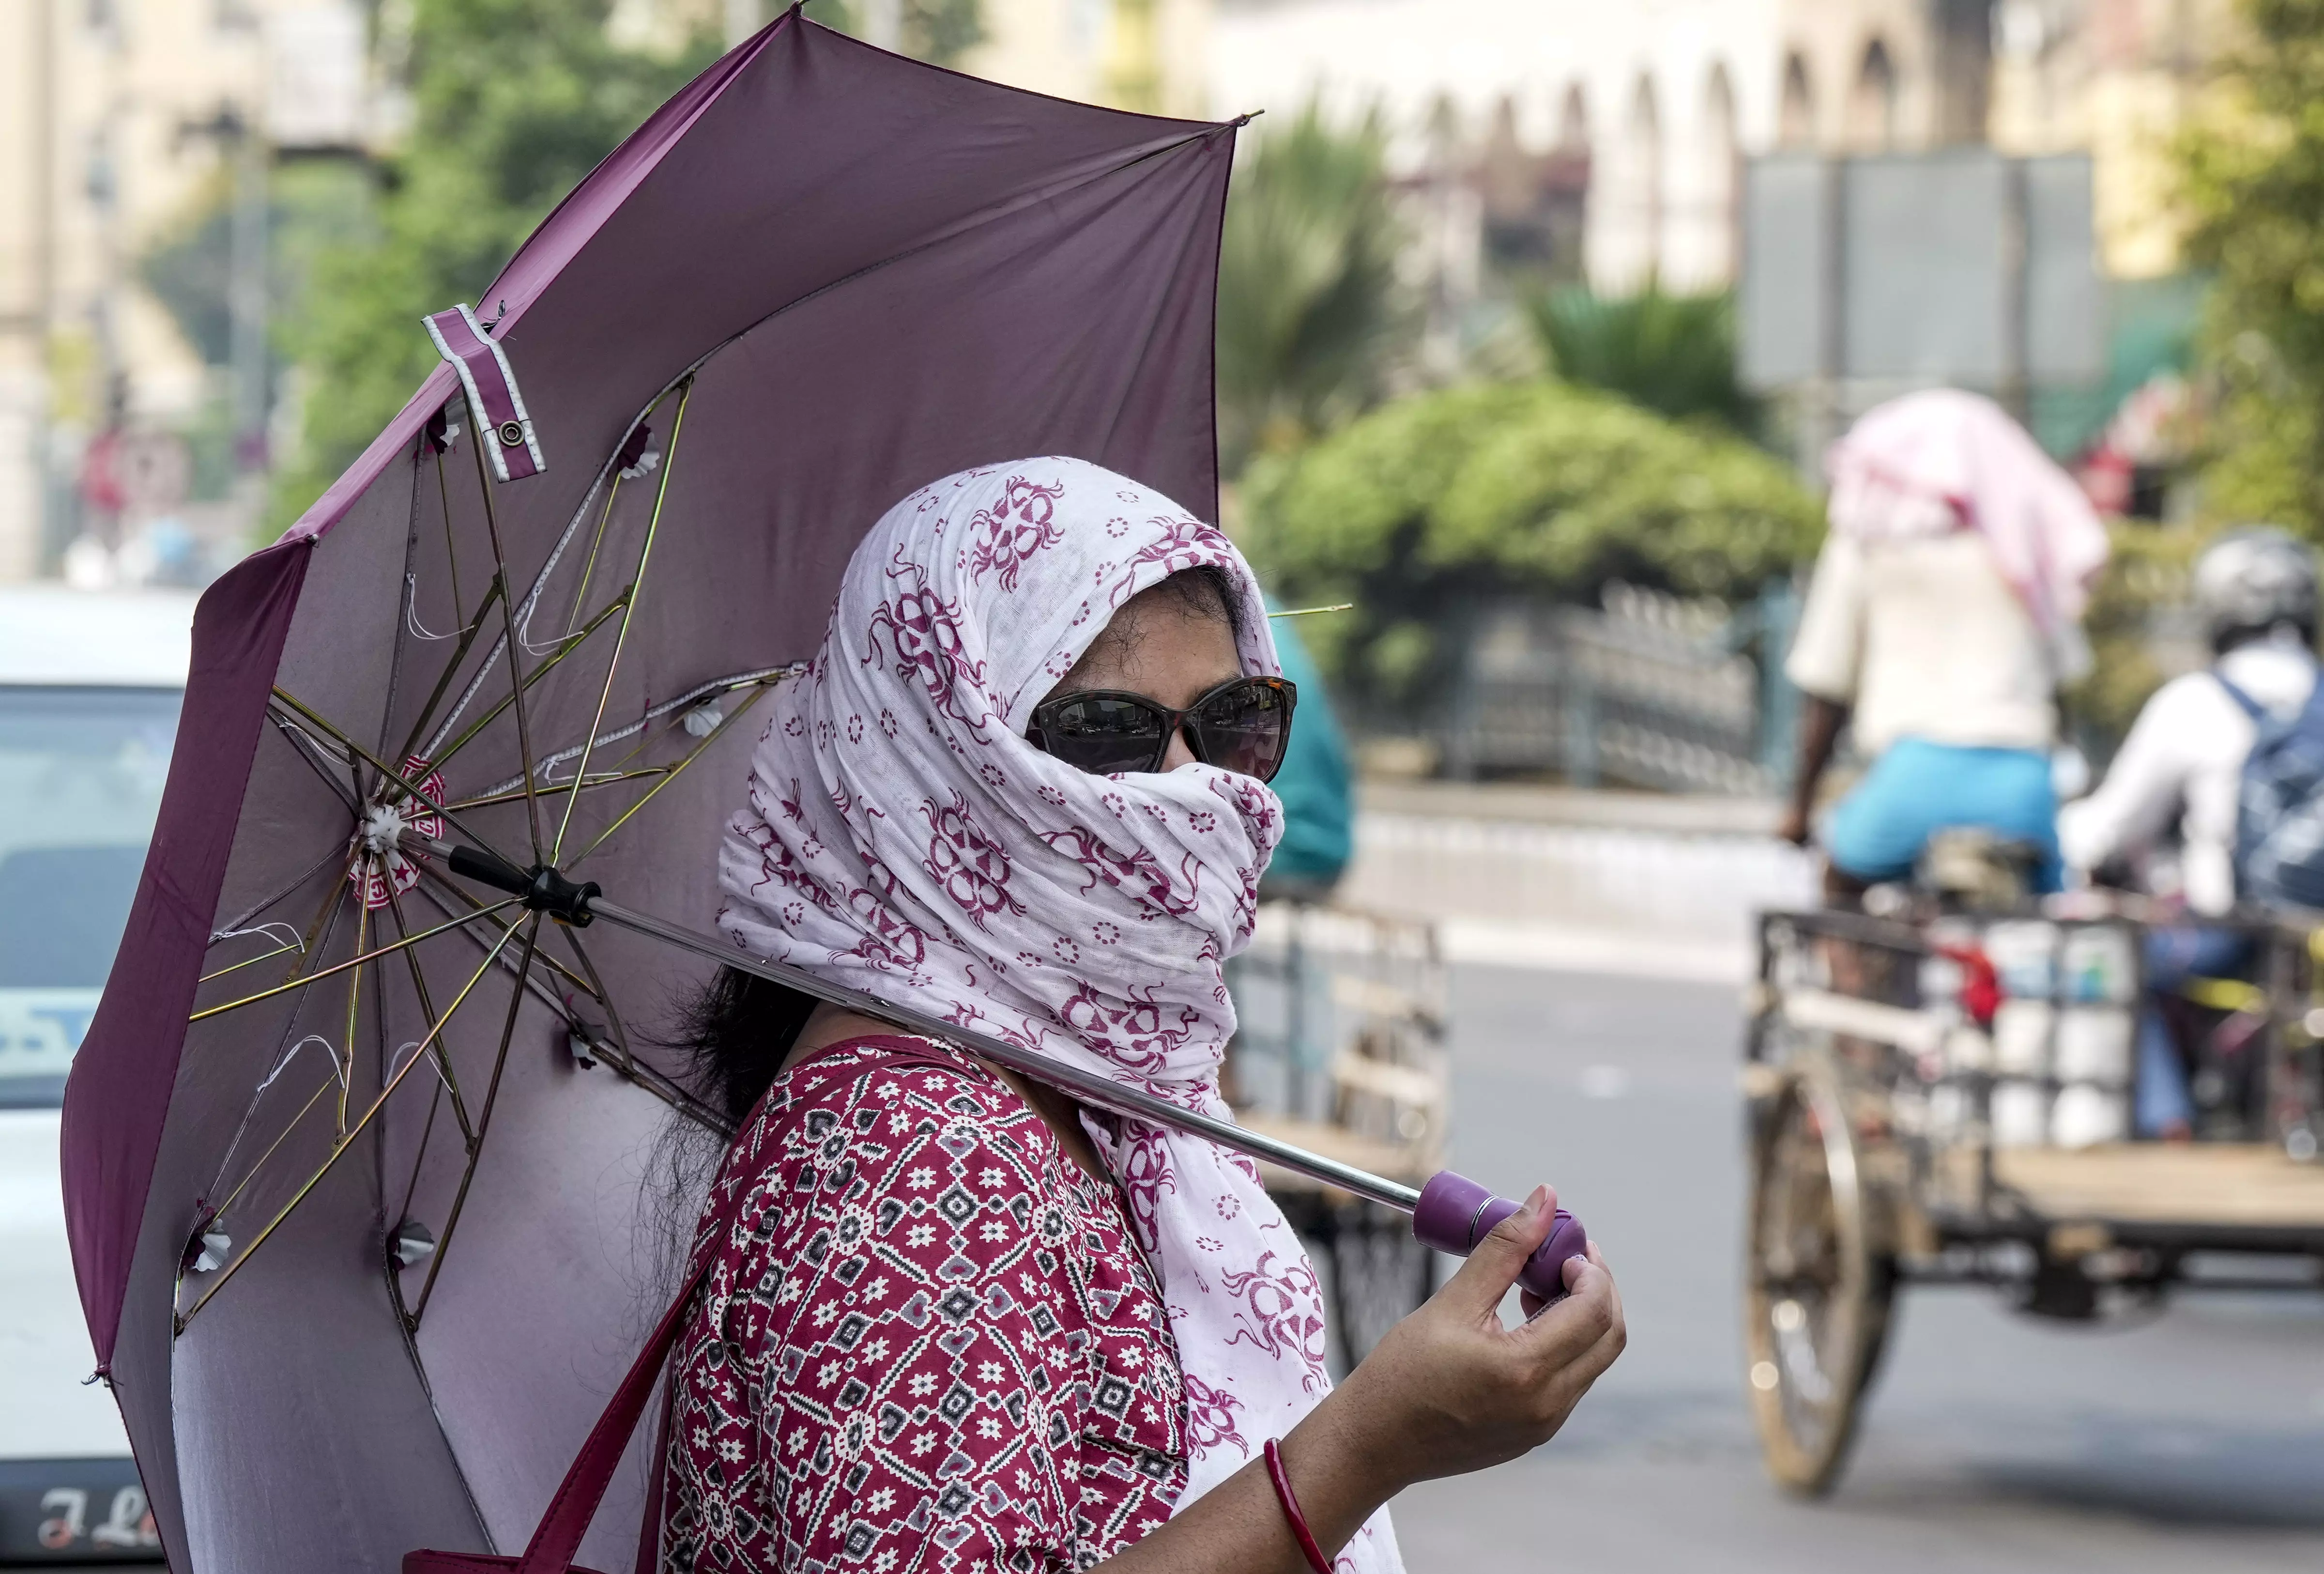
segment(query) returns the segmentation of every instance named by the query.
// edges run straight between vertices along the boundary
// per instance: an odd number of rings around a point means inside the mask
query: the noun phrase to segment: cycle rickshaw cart
[[[1747,1375],[1767,1468],[1783,1486],[1808,1495],[1826,1492],[1840,1474],[1902,1289],[1924,1284],[1989,1284],[2034,1316],[2090,1320],[2190,1289],[2324,1289],[2324,931],[2275,920],[2235,922],[2244,958],[2234,978],[2192,978],[2170,992],[2149,991],[2145,959],[2151,930],[2135,908],[2091,901],[2045,915],[1880,917],[1830,911],[1766,912],[1759,921],[1759,969],[1748,1003],[1745,1079],[1750,1166],[1745,1292]],[[2159,1011],[2189,1052],[2194,1141],[2167,1143],[2133,1138],[2142,1020]]]
[[[1445,969],[1433,923],[1340,903],[1278,900],[1263,903],[1253,945],[1228,968],[1240,1018],[1223,1079],[1242,1126],[1416,1187],[1443,1164],[1450,1113]],[[1396,1211],[1311,1176],[1261,1161],[1261,1179],[1316,1261],[1329,1303],[1331,1331],[1341,1369],[1351,1368],[1396,1322],[1425,1301],[1434,1288],[1436,1263]]]

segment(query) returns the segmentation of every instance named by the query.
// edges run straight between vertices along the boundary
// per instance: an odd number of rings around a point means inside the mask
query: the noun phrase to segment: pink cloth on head
[[[780,689],[752,763],[749,807],[732,822],[721,853],[722,931],[743,949],[1224,1117],[1217,1070],[1236,1022],[1222,967],[1252,935],[1259,879],[1281,830],[1281,806],[1265,784],[1209,766],[1093,777],[1034,747],[1022,736],[1032,711],[1130,597],[1183,569],[1222,568],[1241,589],[1243,671],[1278,671],[1262,603],[1247,563],[1224,535],[1152,489],[1079,459],[1043,457],[965,471],[922,488],[890,509],[854,553],[810,671]],[[1204,1424],[1190,1428],[1186,1503],[1227,1477],[1304,1417],[1328,1391],[1323,1308],[1313,1265],[1248,1160],[1201,1139],[1126,1123],[1087,1120],[1155,1264],[1188,1386],[1216,1396]],[[1402,1565],[1383,1509],[1340,1556],[1351,1574],[1391,1574]]]
[[[2048,458],[2021,426],[1991,400],[1956,389],[1932,389],[1903,396],[1868,411],[1827,453],[1830,523],[1839,532],[1868,542],[1974,528],[1990,543],[1997,567],[2053,648],[2069,656],[2082,650],[2077,626],[2111,548],[2102,522],[2072,477]]]

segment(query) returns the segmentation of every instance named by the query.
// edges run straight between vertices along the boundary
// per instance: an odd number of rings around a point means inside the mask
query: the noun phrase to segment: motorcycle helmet
[[[2316,634],[2319,603],[2318,572],[2313,549],[2287,532],[2273,525],[2236,527],[2215,541],[2200,555],[2193,570],[2193,598],[2213,650],[2220,653],[2283,625],[2296,626],[2311,643]]]

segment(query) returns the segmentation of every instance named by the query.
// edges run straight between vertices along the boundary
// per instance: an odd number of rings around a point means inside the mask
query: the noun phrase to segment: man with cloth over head
[[[2055,889],[2060,876],[2050,752],[2057,736],[2056,689],[2089,667],[2079,621],[2109,549],[2103,527],[2076,484],[1992,401],[1955,390],[1930,390],[1895,400],[1866,414],[1829,455],[1831,530],[1817,562],[1785,673],[1805,694],[1795,785],[1779,834],[1804,847],[1818,786],[1845,723],[1871,768],[1830,815],[1824,832],[1827,897],[1852,903],[1869,884],[1908,877],[1932,834],[1952,827],[1979,827],[2036,849],[2042,888]]]

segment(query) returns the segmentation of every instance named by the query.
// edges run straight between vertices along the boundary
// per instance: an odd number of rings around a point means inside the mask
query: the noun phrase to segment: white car
[[[48,585],[0,586],[0,1563],[157,1560],[161,1552],[117,1410],[104,1385],[88,1381],[96,1363],[73,1277],[62,1213],[59,1157],[60,1107],[67,1070],[95,1010],[129,912],[160,802],[187,677],[194,597],[181,592],[90,593]]]

